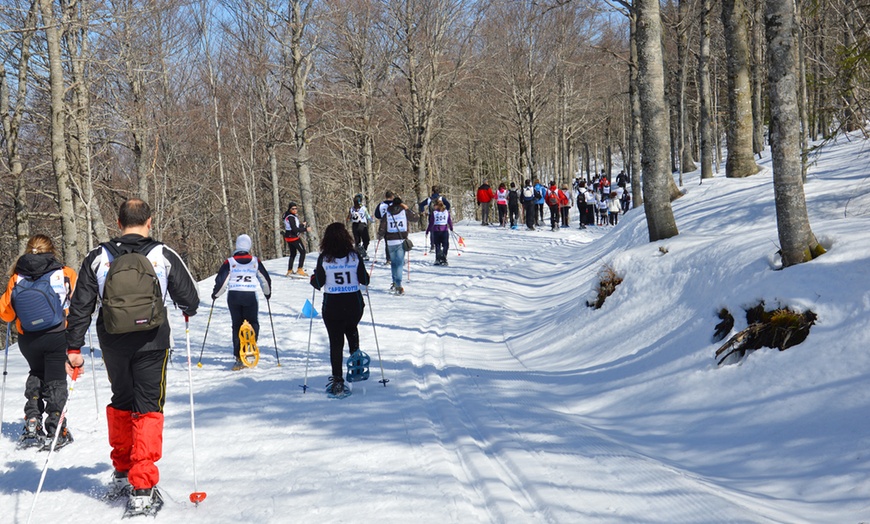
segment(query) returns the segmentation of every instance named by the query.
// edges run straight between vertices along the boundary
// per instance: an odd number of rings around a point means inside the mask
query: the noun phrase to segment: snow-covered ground
[[[854,137],[825,147],[812,166],[806,189],[813,230],[830,252],[813,262],[779,271],[770,160],[761,174],[739,181],[718,177],[699,184],[697,173],[686,175],[686,195],[673,204],[679,236],[649,244],[643,211],[633,209],[614,227],[564,230],[512,231],[466,222],[456,225],[468,248],[449,252],[450,267],[432,267],[433,254],[425,255],[423,233],[417,233],[404,298],[387,294],[390,278],[380,247],[361,332],[362,346],[372,357],[371,380],[356,384],[351,398],[331,401],[323,392],[329,368],[323,322],[299,316],[313,289],[303,280],[285,278],[286,259],[267,261],[275,288],[271,306],[281,366],[277,365],[266,302],[261,300],[260,366],[232,373],[229,318],[223,298],[215,303],[201,368],[191,368],[196,405],[196,487],[194,483],[184,322],[180,314],[172,315],[175,349],[169,380],[161,486],[167,502],[157,521],[219,523],[253,522],[672,523],[856,523],[870,520],[870,214],[869,143]],[[101,502],[111,472],[104,409],[111,391],[96,349],[96,389],[90,371],[75,384],[68,414],[76,442],[53,456],[32,522],[112,522],[120,519],[124,502]],[[747,326],[742,310],[762,300],[768,305],[814,310],[819,319],[805,342],[786,351],[759,349],[738,365],[716,367],[712,338],[719,308],[728,308],[738,320],[734,332]],[[47,454],[16,449],[27,366],[14,345],[9,351],[4,420],[0,442],[0,522],[26,522]],[[200,283],[203,305],[191,322],[190,341],[195,365],[206,332],[212,280]],[[602,268],[610,266],[625,280],[600,310],[588,308]],[[195,489],[209,495],[197,508],[186,500]]]

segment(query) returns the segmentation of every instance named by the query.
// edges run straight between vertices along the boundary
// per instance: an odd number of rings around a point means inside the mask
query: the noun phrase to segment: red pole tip
[[[195,493],[191,493],[189,498],[191,502],[197,504],[205,500],[207,496],[205,492],[193,492]]]

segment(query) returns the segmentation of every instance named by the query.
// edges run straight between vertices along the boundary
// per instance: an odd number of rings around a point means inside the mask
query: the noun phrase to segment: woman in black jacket
[[[365,305],[360,287],[368,285],[370,280],[363,263],[356,251],[354,241],[343,223],[335,222],[327,226],[320,244],[320,252],[314,273],[309,281],[313,287],[323,291],[322,314],[329,338],[332,375],[327,386],[327,392],[335,396],[345,396],[351,393],[342,376],[342,362],[344,342],[346,337],[352,357],[359,350],[359,340],[358,325],[362,317]]]

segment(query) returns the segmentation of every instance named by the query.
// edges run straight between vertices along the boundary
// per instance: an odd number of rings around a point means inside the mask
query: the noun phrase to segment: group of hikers
[[[616,178],[616,187],[612,189],[610,179],[602,170],[601,174],[588,181],[578,176],[571,185],[564,183],[559,186],[553,180],[547,185],[542,184],[539,179],[526,179],[520,189],[514,182],[502,183],[494,190],[485,179],[477,189],[476,200],[481,212],[481,226],[496,225],[491,221],[492,203],[496,206],[499,226],[518,230],[520,221],[524,222],[529,231],[545,224],[544,207],[549,210],[549,222],[551,231],[570,227],[569,217],[571,208],[577,205],[580,229],[584,229],[589,225],[617,225],[619,214],[629,210],[631,194],[626,190],[628,179],[623,170]]]
[[[150,206],[139,198],[128,199],[120,206],[117,221],[121,234],[89,252],[77,272],[63,264],[50,237],[39,234],[31,237],[10,271],[10,280],[0,300],[0,318],[8,324],[15,322],[19,348],[30,368],[25,387],[25,422],[19,445],[35,446],[50,452],[74,442],[64,416],[68,394],[66,374],[76,380],[85,362],[81,352],[94,312],[99,305],[96,330],[106,371],[110,379],[112,395],[106,413],[113,471],[106,499],[113,500],[127,495],[126,516],[155,513],[164,503],[156,487],[160,475],[156,463],[162,457],[166,372],[170,343],[170,326],[164,301],[167,294],[186,318],[195,315],[200,302],[197,285],[180,256],[169,247],[151,238],[152,219]]]
[[[18,345],[30,368],[25,385],[24,424],[18,447],[36,447],[51,453],[74,442],[64,413],[69,393],[66,376],[77,379],[85,362],[81,351],[95,311],[97,337],[113,394],[106,410],[112,474],[105,499],[114,500],[127,496],[125,516],[154,515],[164,504],[157,486],[160,474],[156,465],[162,455],[166,374],[171,335],[165,301],[167,296],[182,311],[186,323],[196,314],[200,301],[197,284],[180,256],[172,248],[151,238],[152,219],[150,206],[141,199],[131,198],[122,203],[118,212],[119,235],[89,252],[77,272],[63,264],[51,237],[39,234],[31,237],[10,271],[10,281],[0,299],[0,318],[18,333]],[[365,307],[362,290],[370,281],[354,239],[343,222],[328,224],[322,237],[316,267],[310,276],[304,272],[305,247],[300,237],[311,228],[298,218],[296,205],[291,203],[285,216],[285,239],[291,252],[287,275],[308,277],[312,287],[323,291],[322,316],[329,338],[331,373],[325,391],[338,399],[351,393],[342,374],[344,339],[348,342],[351,358],[347,360],[349,381],[366,380],[369,358],[359,348],[358,326]],[[256,289],[260,288],[268,302],[272,289],[271,277],[260,259],[251,253],[252,243],[249,234],[238,235],[232,255],[220,264],[211,296],[213,301],[225,293],[232,322],[234,369],[241,369],[239,329],[246,320],[257,334],[259,330]],[[387,220],[385,236],[389,255],[400,264],[394,273],[394,292],[402,295],[401,269],[408,222],[417,216],[395,195],[389,205],[377,209]],[[298,253],[300,262],[293,272],[294,258]]]
[[[35,446],[51,452],[74,442],[64,414],[68,395],[66,374],[75,382],[85,362],[81,352],[95,311],[97,336],[113,393],[106,412],[113,470],[107,499],[127,497],[126,516],[156,513],[164,502],[157,488],[159,473],[156,463],[162,456],[163,413],[171,333],[165,303],[167,295],[182,313],[187,324],[200,305],[197,284],[180,256],[172,248],[151,238],[152,218],[150,205],[138,198],[130,198],[119,206],[117,222],[121,234],[89,252],[77,272],[63,264],[51,238],[41,234],[33,235],[9,272],[9,282],[0,299],[0,318],[18,331],[18,347],[30,366],[25,386],[24,424],[19,446]],[[409,224],[427,214],[426,236],[437,265],[446,265],[453,224],[449,200],[433,185],[431,195],[412,208],[390,190],[371,215],[357,194],[347,215],[350,231],[342,221],[329,224],[322,235],[316,267],[310,276],[304,269],[306,253],[304,235],[311,228],[299,217],[297,205],[291,201],[283,217],[285,242],[289,251],[287,276],[308,278],[311,286],[323,292],[322,316],[329,340],[331,374],[325,389],[330,396],[341,398],[352,392],[346,383],[368,378],[368,356],[360,349],[358,327],[364,313],[369,275],[364,265],[369,259],[369,224],[378,220],[377,243],[384,242],[386,259],[391,268],[390,294],[403,295],[403,260],[410,249]],[[543,205],[549,207],[551,228],[567,227],[571,204],[576,198],[581,226],[615,224],[620,211],[628,210],[626,181],[622,173],[613,192],[606,176],[597,177],[589,184],[578,177],[572,188],[526,180],[522,189],[502,184],[494,192],[485,181],[476,192],[484,226],[490,224],[490,203],[497,203],[499,226],[517,229],[520,203],[530,231],[544,222]],[[212,303],[225,293],[232,322],[234,371],[243,367],[239,332],[244,322],[250,323],[255,339],[259,332],[257,289],[270,301],[273,281],[261,260],[251,253],[252,241],[247,233],[237,236],[233,253],[219,266],[211,295]],[[345,339],[350,352],[346,375],[342,376]]]

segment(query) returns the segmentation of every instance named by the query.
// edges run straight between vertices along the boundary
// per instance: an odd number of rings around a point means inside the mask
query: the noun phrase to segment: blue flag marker
[[[302,316],[305,318],[314,318],[318,316],[317,312],[310,301],[307,298],[302,310]]]

